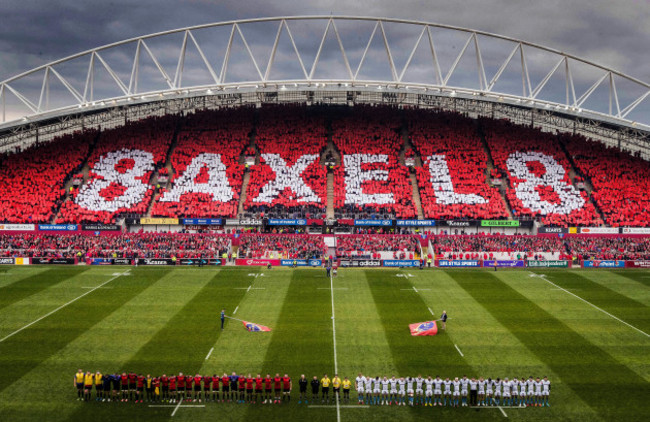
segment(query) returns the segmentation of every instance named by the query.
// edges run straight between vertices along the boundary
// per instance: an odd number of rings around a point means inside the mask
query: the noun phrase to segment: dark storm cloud
[[[650,36],[650,0],[594,1],[547,0],[543,1],[482,0],[444,1],[354,1],[326,0],[312,1],[278,0],[274,1],[246,0],[231,1],[191,0],[40,1],[26,0],[0,2],[0,80],[47,62],[91,48],[137,36],[182,27],[234,19],[288,15],[340,15],[377,16],[410,19],[453,25],[495,33],[540,44],[614,68],[644,81],[650,81],[650,55],[646,46]],[[242,28],[250,43],[261,71],[264,72],[270,44],[277,26]],[[345,27],[341,23],[341,29],[354,71],[372,28]],[[397,64],[403,64],[412,47],[414,34],[406,28],[386,28]],[[168,72],[173,74],[180,38],[171,37],[156,45],[152,44]],[[296,41],[309,71],[313,62],[313,52],[309,54],[319,42],[317,29],[313,29],[312,36],[297,37]],[[128,76],[132,52],[124,50],[112,63],[120,75]],[[296,74],[282,58],[292,54],[284,52],[275,59],[274,72],[280,75]],[[452,40],[441,38],[441,50],[447,47],[452,54],[462,47],[464,39]],[[337,65],[333,52],[324,52],[320,65]],[[577,83],[588,87],[595,75],[582,76],[576,71]],[[484,56],[493,48],[486,43],[483,60],[489,68],[491,58]],[[234,76],[239,66],[233,62],[228,74]],[[75,84],[83,84],[83,75],[76,75]],[[212,64],[218,72],[222,63],[215,59]],[[188,81],[200,77],[188,70]],[[146,72],[153,75],[157,72],[151,65]],[[488,68],[488,80],[497,69]],[[540,79],[544,75],[532,75],[532,79]],[[295,34],[299,28],[291,26]],[[219,57],[215,47],[214,57]]]

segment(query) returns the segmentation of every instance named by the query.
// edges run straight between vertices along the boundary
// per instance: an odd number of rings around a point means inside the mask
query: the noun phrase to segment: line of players
[[[284,401],[289,402],[291,398],[292,380],[286,373],[282,378],[278,373],[273,378],[268,373],[265,378],[258,374],[255,378],[251,375],[238,375],[234,372],[230,375],[225,373],[221,376],[183,375],[185,374],[155,376],[132,373],[108,374],[84,372],[80,368],[73,378],[78,396],[77,400],[91,401],[93,388],[96,401],[146,402],[162,402],[175,403],[181,401],[200,401],[224,402],[278,404]],[[307,383],[303,375],[305,390]]]
[[[420,375],[415,378],[409,377],[405,378],[365,377],[360,373],[355,382],[359,404],[376,405],[405,405],[408,397],[408,405],[439,406],[446,406],[459,407],[459,399],[461,407],[474,406],[535,406],[540,407],[549,406],[550,382],[547,377],[534,379],[531,375],[527,380],[523,376],[519,381],[516,377],[511,380],[507,378],[502,379],[466,378],[442,379],[438,376],[424,378]]]

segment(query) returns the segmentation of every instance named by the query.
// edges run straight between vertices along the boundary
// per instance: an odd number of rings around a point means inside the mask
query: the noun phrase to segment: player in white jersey
[[[414,404],[414,385],[415,379],[411,377],[407,377],[406,381],[407,383],[407,393],[409,397],[409,403],[412,407]]]
[[[492,406],[493,402],[493,393],[494,381],[490,378],[488,378],[486,382],[486,405]]]
[[[513,404],[514,406],[518,406],[519,404],[519,382],[515,376],[511,382],[511,392]]]
[[[477,382],[478,386],[478,405],[481,406],[485,406],[485,392],[486,382],[483,377],[480,377]]]
[[[494,402],[496,405],[500,405],[501,395],[502,397],[501,392],[502,382],[500,378],[497,378],[497,379],[493,381],[494,395]]]
[[[365,403],[368,404],[373,404],[372,395],[372,390],[373,378],[369,376],[365,378],[365,388],[364,386],[365,394]]]
[[[519,394],[520,399],[519,406],[521,407],[525,407],[527,402],[526,385],[527,385],[525,377],[521,377],[519,381],[519,385],[520,389]]]
[[[423,395],[424,393],[423,386],[424,380],[420,374],[419,374],[417,378],[415,380],[416,388],[415,392],[416,394],[415,405],[424,404],[424,399]]]
[[[454,407],[458,407],[459,398],[460,394],[460,384],[461,384],[458,378],[459,377],[456,377],[453,382],[454,389],[453,393],[454,403]]]
[[[374,404],[378,405],[380,402],[381,385],[381,381],[380,377],[376,377],[374,381],[373,388],[373,398]]]
[[[398,404],[403,406],[407,403],[405,403],[406,391],[406,381],[404,377],[402,377],[398,380],[399,398]]]
[[[429,375],[425,381],[426,390],[425,393],[425,406],[432,406],[433,386],[434,381],[433,380]]]
[[[447,406],[447,402],[449,401],[449,405],[452,405],[451,394],[451,388],[452,382],[448,377],[443,381],[444,387],[444,406]]]
[[[382,405],[389,404],[388,402],[389,398],[389,386],[390,382],[388,378],[385,375],[384,377],[381,381],[381,403]]]
[[[503,399],[504,405],[510,406],[512,405],[511,396],[511,383],[507,377],[503,380],[502,384],[503,390]]]
[[[547,376],[545,376],[542,381],[542,394],[543,406],[550,407],[549,401],[550,389],[550,381],[549,381]]]
[[[460,379],[461,385],[461,391],[462,407],[467,407],[468,405],[467,401],[468,397],[468,390],[469,380],[465,374],[461,380]]]
[[[441,399],[442,391],[442,387],[443,381],[438,375],[434,380],[434,406],[438,405],[442,406],[442,397]]]
[[[527,402],[527,406],[531,406],[533,405],[535,400],[534,387],[534,381],[532,376],[530,376],[526,383],[527,387],[527,395],[528,399]]]
[[[366,378],[361,374],[363,373],[359,373],[355,380],[355,388],[357,392],[358,396],[358,403],[361,404],[363,403],[365,390],[364,390]]]
[[[390,380],[390,403],[392,406],[393,402],[398,403],[397,396],[397,380],[395,376],[393,376]]]
[[[541,380],[538,376],[534,384],[535,386],[535,406],[541,407],[542,405],[542,391],[543,385]]]

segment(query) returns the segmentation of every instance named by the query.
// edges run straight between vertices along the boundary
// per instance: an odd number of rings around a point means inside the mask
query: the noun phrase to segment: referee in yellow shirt
[[[328,405],[329,403],[329,387],[331,383],[331,379],[325,374],[321,380],[322,402],[323,403],[327,402]]]
[[[340,394],[341,380],[338,375],[339,374],[335,374],[334,378],[332,379],[333,391],[334,395],[334,399],[337,403],[340,399]]]
[[[76,373],[74,377],[74,381],[73,381],[77,389],[78,399],[77,398],[78,401],[83,400],[84,375],[84,372],[80,368],[77,373]]]
[[[94,379],[92,372],[86,372],[84,378],[84,395],[85,401],[89,401],[91,396],[92,389],[94,382],[93,383]]]
[[[343,392],[343,398],[345,404],[349,403],[350,392],[351,386],[351,381],[346,376],[342,382]]]

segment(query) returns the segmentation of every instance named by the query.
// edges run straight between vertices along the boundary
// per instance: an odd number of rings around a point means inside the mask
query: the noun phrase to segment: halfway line
[[[334,298],[333,276],[330,272],[330,285],[331,293],[332,315],[333,339],[334,360],[335,370],[335,374],[339,373],[338,372],[337,356],[336,339],[335,316]],[[340,417],[340,408],[339,397],[337,394],[336,399],[337,422],[340,422],[341,418]]]
[[[183,401],[181,398],[176,406],[171,415],[171,417],[173,417],[180,407],[182,405]]]
[[[237,312],[238,308],[238,304],[237,306],[233,312],[233,315]]]
[[[124,274],[117,274],[111,278],[107,281],[95,287],[81,295],[62,305],[52,311],[30,323],[17,330],[1,339],[0,338],[0,343],[11,337],[16,334],[40,321],[62,309],[73,303],[79,299],[87,295],[109,283]]]
[[[434,312],[433,311],[429,306],[428,309],[429,310],[431,314],[435,316]]]
[[[502,406],[497,406],[499,410],[500,410],[503,415],[503,416],[507,418],[508,417],[504,410],[500,407]]]
[[[647,333],[613,315],[599,307],[571,292],[544,278],[542,279],[559,289],[564,291],[569,294],[586,303],[596,309],[616,320],[639,332],[647,337],[650,337],[650,334]]]

